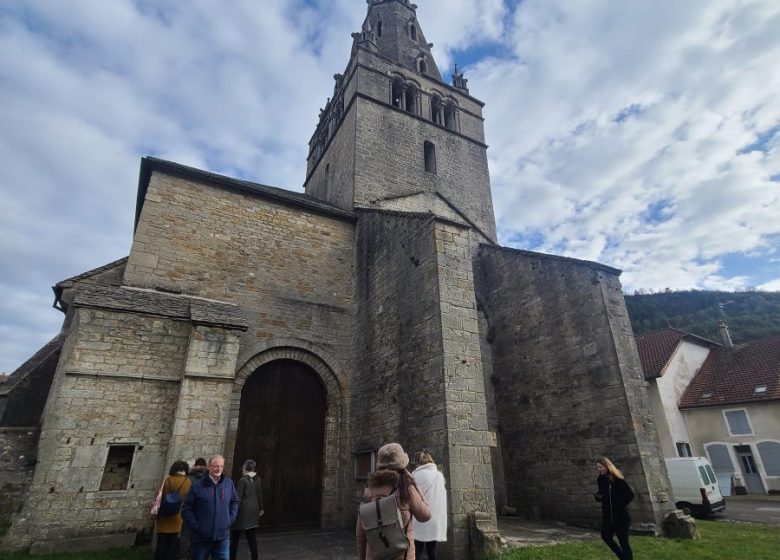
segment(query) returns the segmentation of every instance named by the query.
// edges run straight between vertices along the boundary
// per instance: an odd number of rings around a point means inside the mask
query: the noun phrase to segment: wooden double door
[[[242,390],[237,436],[234,457],[233,480],[239,479],[243,462],[247,459],[256,460],[258,473],[262,481],[265,514],[260,520],[260,529],[281,530],[319,527],[321,506],[326,403],[326,393],[318,375],[304,364],[291,360],[277,360],[262,366],[248,378]]]

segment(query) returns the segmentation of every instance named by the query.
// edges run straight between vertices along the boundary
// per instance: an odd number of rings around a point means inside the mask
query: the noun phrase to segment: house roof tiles
[[[712,351],[703,364],[699,372],[690,383],[679,404],[680,409],[714,406],[720,406],[780,399],[780,336],[772,336],[743,344],[733,348],[719,347]],[[756,392],[756,388],[766,386],[765,390]]]
[[[712,348],[719,346],[716,342],[672,328],[665,328],[640,335],[635,338],[643,371],[646,379],[661,377],[664,373],[666,367],[680,343],[684,340]]]

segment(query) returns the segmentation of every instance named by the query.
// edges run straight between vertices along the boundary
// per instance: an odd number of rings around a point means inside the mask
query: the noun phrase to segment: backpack
[[[166,517],[176,515],[180,513],[183,503],[182,498],[179,492],[187,480],[185,477],[185,479],[176,491],[170,491],[163,496],[158,512],[158,516]]]
[[[401,512],[397,503],[395,493],[385,497],[360,505],[359,512],[359,519],[365,531],[368,546],[376,559],[383,560],[393,558],[402,553],[406,556],[408,549],[408,541],[406,531],[408,524],[403,524]]]

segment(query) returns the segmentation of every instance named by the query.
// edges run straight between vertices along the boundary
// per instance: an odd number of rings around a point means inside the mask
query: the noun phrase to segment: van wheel
[[[693,509],[691,503],[681,502],[676,504],[675,503],[676,508],[682,510],[684,514],[688,515],[692,515],[692,513]]]

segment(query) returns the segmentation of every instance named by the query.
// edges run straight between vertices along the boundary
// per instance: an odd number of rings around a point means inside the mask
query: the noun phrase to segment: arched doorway
[[[326,393],[319,376],[305,364],[292,360],[280,359],[262,365],[246,381],[241,392],[239,419],[233,462],[233,478],[237,481],[244,460],[250,458],[257,462],[259,475],[262,480],[265,514],[260,521],[260,527],[277,530],[319,527],[320,518],[326,403]]]

